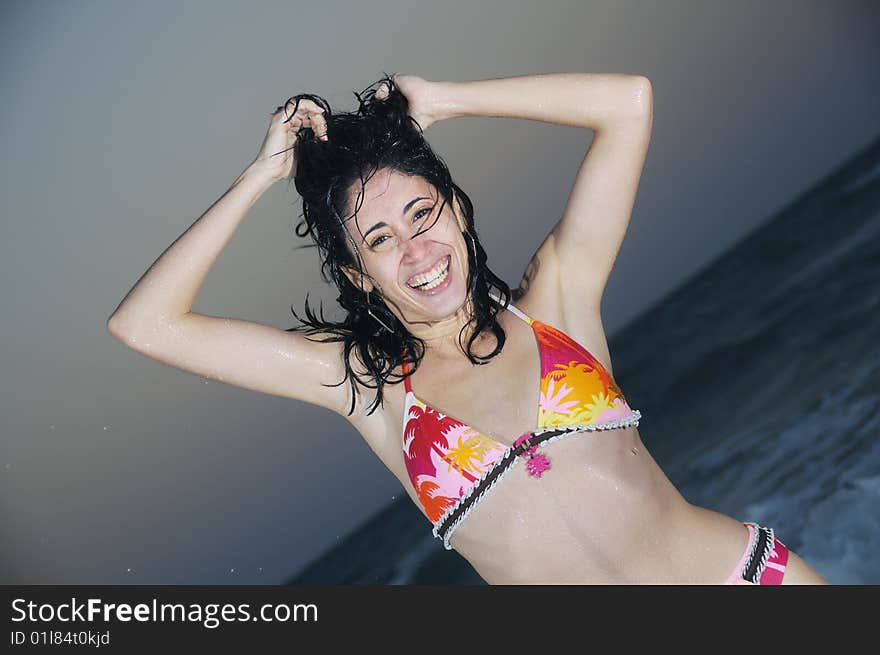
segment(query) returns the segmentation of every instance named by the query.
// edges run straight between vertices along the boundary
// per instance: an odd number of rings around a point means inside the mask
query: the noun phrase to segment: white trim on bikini
[[[514,306],[512,302],[509,302],[507,308],[513,313],[528,323],[530,323],[534,320],[523,312]],[[501,299],[493,293],[489,292],[490,297],[497,303],[503,306]]]
[[[448,527],[445,535],[441,537],[439,533],[441,525],[463,504],[470,501],[475,489],[501,464],[515,446],[509,446],[496,460],[495,464],[486,469],[482,474],[470,487],[433,525],[432,533],[435,538],[442,538],[444,548],[448,550],[454,549],[450,541],[455,530],[487,493],[491,491],[510,470],[512,470],[521,457],[516,457],[491,484],[474,497],[472,501],[462,514]],[[638,426],[642,416],[640,410],[632,410],[630,416],[599,424],[568,426],[550,426],[535,430],[531,434],[538,436],[547,432],[563,430],[563,432],[542,442],[542,447],[566,437],[584,432],[601,431],[634,426]]]

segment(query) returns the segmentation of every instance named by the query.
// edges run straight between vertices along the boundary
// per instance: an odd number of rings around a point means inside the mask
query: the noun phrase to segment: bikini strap
[[[412,390],[409,373],[409,368],[408,363],[404,360],[402,363],[402,367],[403,373],[406,377],[404,379],[405,389],[408,393],[413,391]],[[404,357],[407,351],[404,349]]]
[[[514,314],[530,325],[533,323],[533,319],[516,307],[514,306],[512,302],[509,302],[507,308]],[[500,297],[496,296],[494,293],[490,292],[489,294],[500,306],[502,303]]]

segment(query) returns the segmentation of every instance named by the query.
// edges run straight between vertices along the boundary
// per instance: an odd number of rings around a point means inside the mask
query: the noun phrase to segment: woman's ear
[[[370,277],[359,272],[346,265],[339,265],[342,271],[355,287],[359,289],[363,288],[368,292],[372,292],[374,288]]]

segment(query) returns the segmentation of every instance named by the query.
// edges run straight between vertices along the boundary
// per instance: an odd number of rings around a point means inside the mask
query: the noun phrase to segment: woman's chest
[[[523,343],[520,338],[508,342],[501,354],[487,364],[479,365],[468,362],[451,367],[435,367],[416,372],[412,379],[413,402],[435,412],[507,446],[511,446],[518,437],[539,427],[542,364],[540,354],[532,338],[532,343]]]
[[[424,499],[418,496],[420,462],[437,465],[437,458],[459,461],[453,456],[464,457],[474,430],[487,437],[478,442],[495,453],[500,453],[520,436],[537,428],[539,420],[540,364],[537,353],[533,352],[535,360],[516,367],[516,357],[509,357],[504,366],[496,366],[490,371],[478,366],[457,377],[448,373],[422,385],[417,384],[419,376],[413,375],[413,394],[407,394],[403,384],[386,387],[382,412],[368,422],[361,421],[356,425],[373,450],[400,482],[415,504],[424,510]]]
[[[457,389],[455,394],[447,394],[439,404],[426,401],[425,407],[436,411],[440,417],[485,436],[505,447],[511,446],[522,435],[536,430],[539,426],[539,389],[535,378],[519,378],[520,386],[507,385],[497,388],[488,387],[469,389]],[[436,397],[435,393],[429,397]]]
[[[505,446],[511,446],[522,435],[550,425],[596,422],[606,403],[611,410],[622,395],[611,375],[607,345],[601,329],[581,331],[591,335],[584,345],[571,339],[567,334],[549,325],[536,322],[531,326],[517,321],[504,327],[507,337],[501,353],[483,365],[475,364],[460,356],[452,365],[427,359],[410,379],[413,395],[410,401],[418,404],[424,410],[432,410]]]
[[[555,330],[544,334],[542,326],[517,321],[504,325],[506,340],[500,353],[482,365],[474,364],[462,355],[457,361],[445,361],[441,358],[426,356],[409,379],[411,392],[407,394],[405,384],[385,385],[382,409],[370,421],[359,421],[358,428],[374,451],[399,480],[417,505],[416,490],[411,486],[414,462],[432,454],[445,459],[456,459],[445,451],[458,445],[454,435],[479,433],[487,438],[471,445],[481,444],[493,452],[501,452],[523,435],[544,426],[565,424],[566,413],[584,410],[576,401],[588,398],[587,409],[595,414],[604,409],[593,394],[596,388],[609,382],[592,370],[597,366],[584,366],[591,357],[586,354],[581,364],[568,361],[578,355],[566,352],[565,363],[571,370],[556,371],[551,360],[558,336]],[[585,346],[607,361],[607,349],[600,326]],[[593,377],[581,389],[574,373]],[[456,454],[464,457],[466,442]],[[542,334],[545,341],[551,340],[542,351]],[[594,422],[581,416],[579,422]],[[404,455],[409,454],[409,465]]]

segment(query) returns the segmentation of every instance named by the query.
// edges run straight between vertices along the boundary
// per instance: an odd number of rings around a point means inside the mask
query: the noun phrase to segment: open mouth
[[[429,291],[435,289],[444,283],[449,276],[449,269],[451,262],[451,256],[447,255],[437,262],[429,271],[413,276],[407,280],[407,285],[411,288],[421,291]]]

